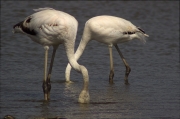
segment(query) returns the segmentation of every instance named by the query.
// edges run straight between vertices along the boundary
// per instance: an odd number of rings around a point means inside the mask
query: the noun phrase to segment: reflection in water
[[[64,94],[65,94],[65,96],[69,97],[69,98],[72,98],[74,100],[75,96],[78,95],[80,91],[80,87],[79,86],[77,86],[77,82],[71,81],[71,82],[65,82]],[[76,101],[77,101],[77,98],[76,98]],[[77,86],[77,87],[76,87]]]
[[[50,102],[46,101],[44,101],[41,106],[41,110],[42,108],[41,112],[41,116],[39,117],[34,118],[37,119],[67,119],[61,116],[53,116],[55,115],[49,112],[51,112],[50,109]]]
[[[49,103],[51,102],[45,101],[44,100],[41,106],[42,111],[41,109],[41,115],[46,118],[50,115],[51,115],[50,112],[49,107]]]

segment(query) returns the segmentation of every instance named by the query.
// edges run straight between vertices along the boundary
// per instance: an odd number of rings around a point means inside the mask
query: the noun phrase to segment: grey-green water
[[[1,85],[0,100],[0,118],[3,118],[7,114],[15,116],[18,119],[28,119],[49,118],[58,116],[70,119],[98,119],[102,118],[111,119],[135,118],[162,119],[175,119],[179,118],[180,105],[180,97],[179,58],[179,1],[149,1],[145,2],[139,1],[104,1],[100,2],[96,1],[73,1],[69,2],[65,1],[50,1],[1,1],[1,77],[0,81]],[[71,80],[75,82],[71,84],[65,84],[64,72],[68,62],[65,54],[64,47],[60,46],[56,54],[51,81],[52,81],[51,98],[50,103],[43,103],[43,95],[42,86],[43,74],[44,50],[42,46],[33,42],[26,36],[19,34],[13,34],[12,29],[13,25],[19,22],[29,15],[33,13],[33,9],[42,7],[51,7],[68,13],[72,15],[79,21],[79,25],[76,43],[76,49],[79,44],[85,22],[90,18],[99,15],[112,15],[124,18],[131,21],[134,25],[142,27],[150,37],[145,45],[136,40],[123,44],[118,44],[132,70],[129,77],[129,86],[124,85],[124,76],[125,68],[115,48],[113,49],[115,72],[114,85],[108,84],[109,66],[109,53],[106,45],[93,41],[90,42],[79,61],[79,63],[87,67],[90,79],[89,88],[91,99],[89,104],[81,104],[77,103],[78,96],[82,88],[83,83],[81,75],[72,69]]]

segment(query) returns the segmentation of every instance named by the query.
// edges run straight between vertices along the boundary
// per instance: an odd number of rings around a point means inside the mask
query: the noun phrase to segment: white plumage
[[[23,33],[27,35],[34,41],[42,45],[49,45],[49,46],[53,45],[57,45],[63,43],[63,39],[73,37],[71,38],[75,39],[77,30],[78,23],[76,19],[72,16],[64,12],[55,10],[51,8],[41,8],[39,9],[35,9],[36,13],[33,14],[25,18],[25,19],[21,25],[18,24],[14,26],[14,32],[17,33]]]
[[[54,59],[56,51],[57,47],[58,48],[59,44],[63,44],[65,47],[66,52],[69,62],[73,68],[77,71],[82,73],[84,81],[84,84],[83,89],[79,97],[79,102],[81,103],[85,103],[89,102],[89,97],[88,86],[89,78],[87,69],[83,66],[78,64],[76,60],[75,61],[74,50],[74,45],[76,37],[78,24],[77,20],[72,16],[64,12],[60,11],[50,8],[40,8],[34,10],[37,12],[25,18],[25,20],[15,25],[14,26],[14,33],[20,33],[24,34],[28,36],[34,41],[44,46],[45,52],[44,77],[43,84],[44,98],[45,100],[49,100],[51,86],[50,82],[50,78]],[[47,64],[48,52],[49,46],[53,46],[53,52],[49,69],[48,76],[47,73]]]
[[[149,36],[141,29],[137,27],[130,22],[124,19],[118,17],[112,16],[103,15],[101,16],[97,16],[90,19],[86,22],[83,33],[81,41],[75,54],[76,61],[77,60],[78,60],[82,54],[87,44],[90,40],[95,40],[99,42],[107,44],[109,46],[110,60],[110,69],[109,80],[112,84],[113,82],[114,70],[113,65],[112,50],[112,46],[115,46],[126,67],[125,79],[125,83],[128,84],[128,76],[131,70],[125,59],[119,49],[117,45],[118,43],[122,43],[130,41],[134,39],[138,39],[143,42],[145,43],[146,42],[145,38]],[[66,68],[65,77],[67,81],[70,81],[70,75],[71,67],[68,63],[68,65]]]

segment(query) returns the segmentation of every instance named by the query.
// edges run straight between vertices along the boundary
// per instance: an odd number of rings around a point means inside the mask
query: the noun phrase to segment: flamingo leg
[[[48,99],[48,92],[47,79],[46,81],[47,77],[46,79],[47,75],[47,66],[48,58],[48,54],[49,46],[44,46],[45,51],[45,55],[44,66],[44,78],[42,87],[43,87],[44,96],[44,100],[47,101]]]
[[[57,48],[58,47],[53,47],[53,51],[51,59],[51,61],[48,73],[46,81],[47,81],[47,91],[48,89],[47,94],[49,100],[50,98],[51,83],[50,81],[52,69],[53,65],[56,52]]]
[[[109,79],[109,83],[113,83],[114,71],[113,61],[112,50],[112,45],[109,45],[109,49],[110,59],[110,70]]]
[[[128,76],[131,70],[130,66],[129,66],[121,52],[117,44],[114,45],[118,52],[120,56],[123,61],[124,64],[126,68],[125,77],[125,84],[129,84],[128,81]]]

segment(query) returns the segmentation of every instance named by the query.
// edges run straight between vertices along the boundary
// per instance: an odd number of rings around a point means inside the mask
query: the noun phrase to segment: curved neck
[[[87,35],[91,35],[89,34],[88,33],[89,29],[88,31],[87,27],[85,27],[82,38],[78,47],[74,56],[73,55],[69,56],[69,60],[75,59],[76,61],[71,61],[71,65],[70,67],[70,63],[67,65],[65,73],[65,77],[66,81],[70,81],[70,73],[72,64],[74,64],[80,57],[85,49],[86,46],[90,39],[91,38]],[[72,50],[71,53],[72,55],[72,51],[74,54],[74,47],[73,45],[73,52]],[[78,65],[76,64],[73,66],[77,66]],[[69,48],[65,48],[68,49],[69,51]],[[77,67],[75,68],[78,69]],[[68,44],[67,46],[69,46]],[[67,54],[68,56],[68,53]],[[73,58],[70,58],[71,57]]]
[[[74,40],[72,43],[72,40],[66,40],[64,43],[65,48],[68,60],[71,65],[76,71],[80,72],[81,71],[79,67],[81,65],[78,64],[76,58],[75,60],[74,49]]]
[[[88,42],[87,42],[83,39],[81,39],[80,43],[75,53],[75,59],[78,60],[81,56],[83,53]]]
[[[84,51],[87,44],[90,40],[91,39],[90,36],[89,30],[85,27],[82,38],[81,39],[80,43],[75,53],[75,57],[77,61],[81,56]]]
[[[88,86],[89,78],[87,69],[83,66],[78,64],[78,63],[75,57],[74,50],[74,42],[73,42],[70,40],[66,40],[64,43],[65,48],[67,56],[68,59],[70,64],[76,71],[81,72],[82,76],[83,74],[84,84],[84,88],[82,89],[87,90],[88,88]]]

